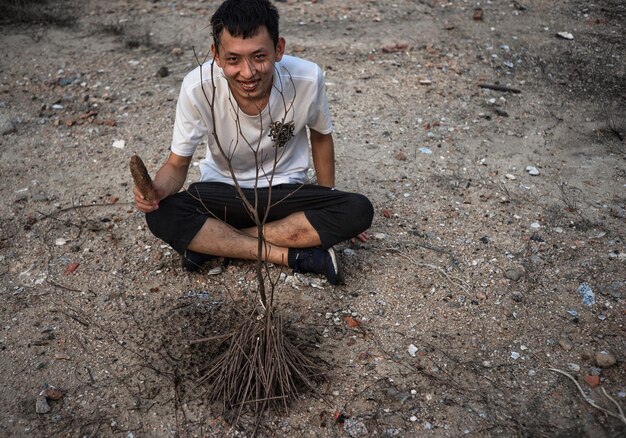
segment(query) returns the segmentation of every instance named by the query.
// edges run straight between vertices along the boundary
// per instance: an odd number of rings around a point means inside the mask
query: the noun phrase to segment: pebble
[[[17,132],[16,126],[13,120],[12,120],[8,117],[4,115],[0,115],[0,135],[6,135]]]
[[[600,383],[600,377],[597,375],[589,375],[584,377],[585,382],[587,383],[590,388],[594,388],[598,386]]]
[[[533,229],[540,229],[541,227],[541,226],[538,222],[534,222],[530,224],[530,228]]]
[[[595,361],[598,367],[603,368],[608,368],[614,366],[617,362],[617,361],[614,355],[606,351],[601,351],[596,353],[595,357]]]
[[[515,175],[508,173],[510,174],[506,174],[505,177],[510,180],[515,180],[517,179]]]
[[[522,273],[517,269],[509,269],[505,271],[504,276],[508,279],[509,279],[513,281],[519,281],[522,275]]]
[[[415,357],[417,352],[418,352],[418,348],[413,344],[410,344],[408,348],[408,352],[411,356]]]
[[[125,144],[125,140],[115,140],[112,145],[115,148],[120,149],[124,149],[126,142]]]
[[[566,351],[571,351],[573,348],[573,344],[569,339],[565,337],[561,337],[558,342],[561,347],[562,348]]]
[[[572,370],[570,371],[578,372],[580,370],[580,366],[578,364],[572,363],[568,363],[568,369]]]
[[[39,414],[44,414],[49,413],[51,409],[49,405],[45,396],[41,395],[37,397],[36,404],[36,413]]]
[[[569,40],[573,40],[574,38],[574,36],[569,32],[559,32],[558,31],[557,36],[563,39]]]
[[[348,433],[350,437],[362,437],[367,435],[368,431],[364,423],[358,420],[349,418],[345,420],[343,426],[344,430]]]
[[[355,255],[355,251],[349,248],[345,248],[343,251],[343,255],[348,256],[346,257],[351,257]]]
[[[394,154],[394,158],[399,161],[406,161],[407,159],[407,154],[402,151],[398,151]]]
[[[528,166],[527,165],[526,170],[530,175],[535,176],[539,175],[540,173],[538,169],[536,167],[532,166]]]
[[[157,76],[161,77],[162,78],[169,76],[169,71],[167,67],[165,66],[161,66],[157,72]]]
[[[372,237],[377,240],[382,240],[386,238],[388,236],[384,233],[377,232],[372,234]]]
[[[589,307],[594,304],[595,304],[595,296],[589,284],[587,283],[582,283],[578,288],[577,290],[578,294],[582,297],[583,301],[583,304],[588,307]]]
[[[512,353],[511,351],[511,357],[513,360],[517,360],[520,356],[521,355],[517,352],[513,351]]]

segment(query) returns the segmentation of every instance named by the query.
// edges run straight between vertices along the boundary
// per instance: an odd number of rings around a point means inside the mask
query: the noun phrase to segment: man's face
[[[274,63],[282,58],[285,45],[284,39],[280,37],[276,48],[267,30],[263,25],[256,35],[246,39],[239,37],[234,37],[225,29],[221,32],[219,49],[212,45],[212,50],[218,64],[223,70],[231,91],[241,107],[247,107],[251,105],[264,106],[271,91],[274,71]]]

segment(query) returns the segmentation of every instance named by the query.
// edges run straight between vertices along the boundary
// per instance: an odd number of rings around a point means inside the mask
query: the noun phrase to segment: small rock
[[[577,290],[578,294],[582,297],[583,301],[583,304],[588,307],[589,307],[594,304],[595,304],[595,296],[589,284],[587,283],[582,283],[578,288]]]
[[[538,223],[538,222],[534,222],[530,224],[530,228],[533,229],[539,229],[541,228],[541,224]]]
[[[598,386],[600,383],[600,377],[597,375],[588,375],[584,377],[585,382],[587,383],[590,388],[594,388]]]
[[[518,178],[514,175],[509,173],[505,175],[506,178],[510,180],[515,180]]]
[[[343,427],[346,432],[352,437],[356,438],[365,436],[369,433],[364,423],[355,419],[348,418],[344,422]]]
[[[39,395],[44,397],[47,399],[56,401],[60,399],[64,394],[64,391],[60,388],[47,384],[45,384],[42,389]]]
[[[566,351],[571,351],[573,348],[573,344],[569,339],[565,337],[561,337],[558,342],[561,347]]]
[[[531,263],[536,266],[540,265],[543,263],[543,259],[539,256],[535,255],[532,255],[530,258]]]
[[[509,269],[505,271],[504,275],[506,278],[516,282],[519,281],[522,276],[522,273],[517,269]]]
[[[558,32],[556,35],[560,38],[568,40],[573,40],[574,38],[574,36],[569,32]]]
[[[398,151],[394,154],[394,158],[399,161],[406,161],[407,159],[407,154],[402,151]]]
[[[372,234],[372,237],[377,240],[382,240],[386,238],[387,238],[387,234],[377,232]]]
[[[415,357],[417,352],[418,352],[418,348],[413,344],[410,344],[408,348],[408,352],[411,356]]]
[[[522,302],[523,298],[523,295],[519,292],[513,292],[512,297],[512,299],[516,302]]]
[[[520,356],[521,355],[517,352],[513,351],[512,353],[511,351],[511,357],[513,360],[517,360]]]
[[[39,414],[44,414],[49,413],[51,409],[49,405],[45,396],[41,395],[37,397],[36,404],[36,413]]]
[[[420,147],[419,150],[420,153],[425,154],[432,154],[432,150],[430,148],[426,147]]]
[[[167,67],[165,66],[161,66],[163,67],[160,67],[156,74],[160,77],[163,78],[169,76],[169,71]]]
[[[171,54],[175,56],[181,56],[183,53],[183,49],[179,47],[175,47],[171,49]]]
[[[343,255],[349,257],[351,257],[355,255],[356,254],[355,251],[349,248],[345,248],[343,251]]]
[[[532,166],[528,166],[527,165],[526,170],[530,175],[535,176],[539,175],[540,173],[538,169],[536,167]]]
[[[608,368],[614,366],[617,362],[617,361],[614,355],[606,351],[596,352],[595,361],[598,367],[603,368]]]
[[[568,365],[568,369],[572,371],[577,372],[580,370],[580,366],[577,364],[573,363],[569,363]]]
[[[10,118],[5,116],[6,115],[0,115],[0,135],[7,135],[13,133],[17,131],[15,122],[11,119]]]
[[[125,140],[115,140],[112,145],[114,148],[123,149],[124,149],[125,145]]]

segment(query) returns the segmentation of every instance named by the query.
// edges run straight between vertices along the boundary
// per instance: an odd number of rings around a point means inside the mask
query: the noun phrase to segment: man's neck
[[[264,110],[268,103],[269,99],[269,93],[258,99],[244,99],[235,95],[233,94],[240,109],[243,113],[247,115],[254,116],[259,115]]]

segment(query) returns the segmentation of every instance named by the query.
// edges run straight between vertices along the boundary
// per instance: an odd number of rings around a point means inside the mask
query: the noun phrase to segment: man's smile
[[[253,80],[251,81],[238,81],[242,89],[247,92],[252,92],[256,90],[258,83],[259,85],[260,80]]]

